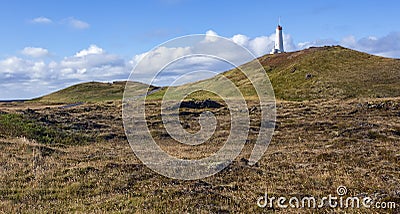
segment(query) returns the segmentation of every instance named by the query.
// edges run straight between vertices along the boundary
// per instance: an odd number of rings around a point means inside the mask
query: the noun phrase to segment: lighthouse
[[[283,43],[282,26],[281,27],[279,23],[276,29],[275,42],[275,43],[274,47],[270,53],[273,54],[279,53],[283,53],[284,51]]]

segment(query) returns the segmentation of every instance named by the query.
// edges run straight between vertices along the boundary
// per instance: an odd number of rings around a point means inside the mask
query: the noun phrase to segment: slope
[[[126,83],[126,81],[119,81],[111,83],[91,82],[83,83],[75,85],[69,87],[42,97],[33,100],[31,100],[35,102],[58,103],[64,103],[87,102],[94,102],[112,100],[121,100],[122,98]],[[136,82],[134,83],[136,90],[147,89],[148,85],[141,83]]]
[[[268,75],[274,89],[275,95],[277,99],[298,101],[304,100],[323,99],[332,99],[391,97],[395,97],[400,96],[400,60],[376,56],[337,46],[328,46],[324,47],[311,48],[299,51],[272,55],[264,55],[258,59]],[[247,98],[251,98],[255,96],[255,92],[253,86],[239,69],[233,69],[209,79],[177,87],[177,91],[180,88],[194,87],[200,84],[215,87],[222,75],[233,81]],[[188,97],[192,99],[202,99],[209,96],[213,98],[213,95],[199,92]],[[152,95],[148,98],[155,99],[159,99],[166,90],[162,90]]]

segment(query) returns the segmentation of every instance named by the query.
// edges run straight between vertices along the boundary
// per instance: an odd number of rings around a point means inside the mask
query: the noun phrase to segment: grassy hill
[[[90,82],[74,85],[56,92],[50,94],[33,100],[35,102],[60,103],[90,102],[94,102],[112,100],[121,100],[122,98],[126,83],[126,81],[117,81],[119,82],[108,83],[94,82]],[[138,90],[147,89],[148,85],[141,83],[133,83]]]
[[[400,96],[400,60],[375,56],[337,46],[331,47],[312,48],[300,51],[275,55],[268,55],[258,58],[267,72],[274,88],[276,97],[280,99],[291,100],[299,100],[321,98],[342,98],[381,97],[391,97]]]
[[[306,100],[339,98],[337,99],[358,98],[400,97],[400,60],[381,57],[368,54],[337,46],[312,48],[299,51],[272,55],[264,55],[258,59],[266,71],[274,88],[276,99],[297,101]],[[87,102],[92,102],[108,100],[122,99],[126,82],[103,83],[95,82],[89,82],[72,86],[37,99],[35,101],[56,103]],[[238,69],[233,69],[209,79],[173,88],[177,90],[200,85],[204,85],[209,88],[219,87],[220,79],[222,75],[233,81],[247,98],[255,97],[255,92],[253,86]],[[187,97],[193,99],[217,98],[213,94],[198,92]],[[164,95],[166,88],[148,96],[149,99],[159,99]],[[148,86],[137,82],[137,89],[142,90]]]
[[[400,60],[381,57],[368,54],[337,46],[312,48],[299,51],[272,55],[264,55],[258,59],[266,71],[274,88],[276,99],[301,101],[302,100],[325,99],[340,98],[338,99],[355,98],[393,97],[400,96]],[[233,81],[247,98],[255,96],[255,92],[250,83],[238,69],[233,69],[210,79],[182,86],[180,88],[194,87],[199,84],[207,85],[212,88],[214,84],[218,84],[218,79],[223,75]],[[208,96],[213,96],[206,93],[198,93],[189,97],[202,99]],[[150,98],[157,99],[162,96],[165,90],[159,92],[151,95]]]

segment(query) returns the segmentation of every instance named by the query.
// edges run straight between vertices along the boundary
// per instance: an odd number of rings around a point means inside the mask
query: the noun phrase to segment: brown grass
[[[136,158],[125,137],[121,119],[121,103],[117,101],[83,105],[64,109],[53,106],[36,106],[34,112],[26,110],[25,104],[0,104],[0,113],[9,113],[28,114],[32,120],[44,126],[57,126],[71,132],[93,136],[94,141],[83,144],[69,145],[44,145],[27,138],[3,136],[0,140],[0,211],[8,213],[13,212],[96,212],[161,213],[267,213],[271,212],[292,213],[360,212],[373,213],[377,210],[344,210],[325,208],[315,210],[311,209],[261,209],[256,206],[257,199],[265,193],[276,196],[325,196],[336,193],[336,188],[340,185],[345,185],[349,191],[348,195],[368,195],[379,201],[395,201],[399,207],[400,197],[400,123],[400,98],[388,98],[384,99],[315,101],[293,102],[283,101],[277,103],[277,127],[272,141],[266,153],[259,163],[250,167],[246,162],[256,135],[256,118],[253,114],[253,130],[250,134],[248,143],[239,157],[227,168],[215,175],[205,179],[194,181],[184,181],[167,178],[159,175],[145,166]],[[220,127],[211,141],[194,150],[184,147],[180,147],[169,137],[163,134],[156,103],[149,110],[149,126],[162,148],[174,155],[200,158],[216,150],[226,136],[229,122],[226,109],[210,109],[218,116]],[[187,113],[180,118],[192,128],[196,130],[196,110],[184,109]],[[400,212],[399,208],[395,210],[378,210],[379,212]],[[42,121],[38,118],[48,118]]]

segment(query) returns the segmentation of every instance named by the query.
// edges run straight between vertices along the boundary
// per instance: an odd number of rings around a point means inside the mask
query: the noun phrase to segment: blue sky
[[[92,81],[109,81],[126,79],[139,57],[161,43],[179,36],[209,33],[229,38],[245,46],[257,56],[268,53],[273,43],[273,34],[280,16],[285,36],[285,50],[291,51],[314,46],[337,44],[373,54],[396,58],[400,58],[400,28],[398,12],[400,8],[400,1],[313,1],[309,0],[301,1],[220,1],[184,0],[112,1],[14,1],[0,1],[0,25],[3,30],[0,36],[0,99],[29,98],[36,97],[79,82]]]

